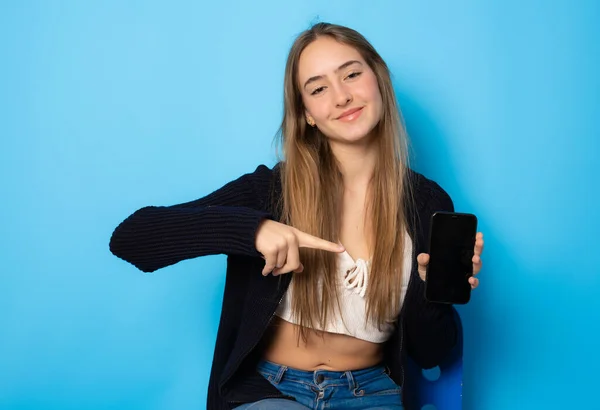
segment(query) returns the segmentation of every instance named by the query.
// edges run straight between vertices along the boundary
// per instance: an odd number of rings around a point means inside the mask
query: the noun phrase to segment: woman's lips
[[[339,117],[338,116],[338,120],[346,122],[350,122],[358,118],[361,114],[363,110],[363,107],[362,107],[354,109],[350,110],[349,110],[343,114]]]

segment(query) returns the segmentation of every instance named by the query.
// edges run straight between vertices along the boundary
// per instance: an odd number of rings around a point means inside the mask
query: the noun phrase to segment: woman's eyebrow
[[[349,60],[338,67],[335,71],[336,73],[346,68],[351,65],[356,64],[362,65],[361,61],[355,60]],[[310,77],[305,83],[303,87],[305,88],[311,83],[322,79],[325,77],[322,75],[318,75],[316,76]]]

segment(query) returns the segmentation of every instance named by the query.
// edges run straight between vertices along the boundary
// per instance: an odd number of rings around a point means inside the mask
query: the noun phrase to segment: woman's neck
[[[362,190],[368,186],[373,176],[374,171],[378,154],[378,147],[374,142],[367,145],[353,144],[331,144],[331,149],[339,164],[340,169],[344,182],[344,186],[346,190]]]

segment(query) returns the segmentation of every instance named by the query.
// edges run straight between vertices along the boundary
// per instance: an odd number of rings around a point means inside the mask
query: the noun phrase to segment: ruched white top
[[[386,323],[379,330],[376,324],[366,321],[366,293],[369,283],[370,262],[359,258],[355,261],[346,251],[339,254],[337,261],[338,269],[338,291],[341,314],[331,315],[325,329],[318,328],[318,330],[347,335],[370,342],[379,343],[385,342],[390,336],[394,329],[394,322]],[[404,266],[403,266],[400,309],[404,300],[409,281],[412,263],[412,242],[410,236],[405,232]],[[292,286],[290,285],[275,314],[290,323],[295,323],[291,308]]]

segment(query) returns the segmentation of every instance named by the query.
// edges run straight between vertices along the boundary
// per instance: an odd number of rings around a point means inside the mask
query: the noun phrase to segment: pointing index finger
[[[311,235],[297,230],[297,235],[299,246],[300,247],[316,249],[324,250],[326,251],[340,253],[345,251],[345,249],[342,245],[331,242]]]

